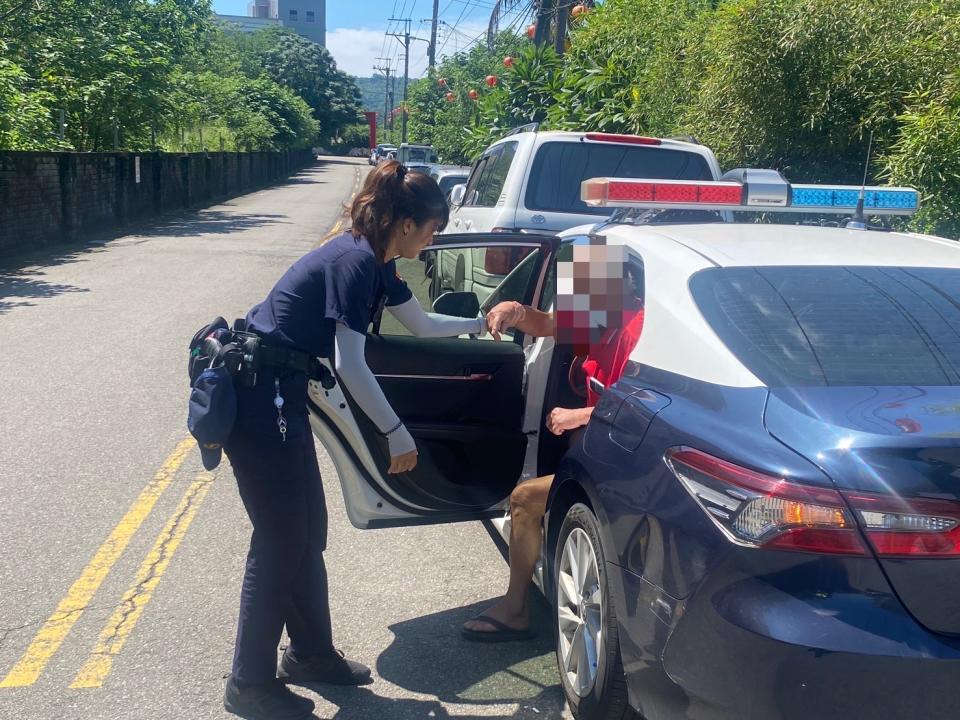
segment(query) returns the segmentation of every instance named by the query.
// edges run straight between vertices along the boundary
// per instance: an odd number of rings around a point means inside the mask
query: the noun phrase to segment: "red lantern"
[[[448,102],[452,102],[455,100],[455,96],[453,92],[448,92],[445,97]]]
[[[586,5],[582,4],[578,4],[572,8],[571,14],[574,18],[578,18],[587,13],[588,9]]]
[[[438,79],[438,83],[439,87],[446,87],[447,83],[446,79],[442,77]]]
[[[485,79],[486,84],[491,88],[496,85],[498,80],[496,76],[492,75],[488,75]]]
[[[506,56],[503,60],[503,65],[507,68],[512,68],[514,64],[514,59],[510,56]]]
[[[536,32],[536,26],[537,25],[533,24],[527,27],[527,35],[530,40],[534,39]]]
[[[468,95],[471,100],[477,100],[479,96],[478,90],[472,89],[468,91]]]

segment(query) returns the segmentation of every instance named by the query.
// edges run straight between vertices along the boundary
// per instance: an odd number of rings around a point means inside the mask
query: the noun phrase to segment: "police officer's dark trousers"
[[[232,676],[243,683],[264,683],[276,678],[277,649],[285,624],[291,640],[291,649],[297,657],[324,655],[333,652],[327,578],[323,555],[326,542],[327,512],[312,434],[305,414],[306,377],[283,382],[287,405],[284,410],[290,427],[284,442],[276,426],[277,413],[271,402],[273,379],[265,374],[257,385],[269,383],[269,391],[262,388],[238,392],[238,422],[225,449],[238,483],[239,492],[253,527],[242,590]],[[302,390],[303,398],[294,395]]]

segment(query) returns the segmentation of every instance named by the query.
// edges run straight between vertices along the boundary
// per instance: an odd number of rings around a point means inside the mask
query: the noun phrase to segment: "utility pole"
[[[562,0],[558,0],[558,6],[556,12],[556,19],[554,45],[556,51],[558,55],[563,55],[566,49],[565,45],[566,39],[568,12],[569,14],[569,3]]]
[[[429,68],[434,68],[436,63],[437,37],[439,8],[439,0],[433,0],[433,8],[431,26],[431,35],[429,47]]]
[[[402,35],[397,33],[386,33],[402,41],[404,48],[404,71],[403,94],[401,143],[407,142],[407,115],[406,113],[407,93],[409,78],[410,43],[412,39],[428,42],[422,38],[411,38],[410,31],[411,18],[399,19],[401,18],[390,18],[389,22],[400,22],[404,23],[404,32]]]
[[[554,7],[556,0],[540,0],[539,9],[536,20],[536,28],[534,40],[535,45],[539,47],[550,40],[550,24],[551,18],[554,13]]]
[[[388,33],[402,42],[404,47],[404,70],[403,93],[401,143],[407,142],[407,119],[406,112],[407,92],[409,77],[409,58],[410,30],[411,18],[404,19],[390,18],[389,21],[394,22],[404,22],[404,32],[402,36],[396,33]]]
[[[390,109],[391,87],[391,68],[389,64],[389,58],[376,58],[379,60],[388,62],[385,66],[374,66],[374,70],[377,71],[383,72],[385,76],[385,109],[383,117],[383,128],[385,132],[387,128],[388,116]]]

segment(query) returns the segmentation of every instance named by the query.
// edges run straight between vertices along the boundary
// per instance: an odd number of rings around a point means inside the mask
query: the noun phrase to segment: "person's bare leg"
[[[553,479],[553,474],[522,483],[515,488],[510,498],[511,524],[509,555],[510,576],[507,594],[483,613],[515,629],[526,629],[529,625],[529,589],[536,563],[541,549],[542,522],[547,498]],[[464,625],[468,629],[481,632],[489,632],[497,629],[481,620],[470,620]]]

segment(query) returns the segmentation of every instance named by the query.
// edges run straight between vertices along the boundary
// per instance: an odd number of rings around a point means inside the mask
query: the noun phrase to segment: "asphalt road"
[[[331,231],[367,168],[363,161],[330,160],[305,170],[286,182],[115,240],[0,263],[0,674],[0,717],[40,719],[146,719],[223,718],[222,693],[231,658],[240,584],[249,529],[228,464],[205,474],[185,428],[185,349],[196,327],[216,315],[239,316],[263,297],[283,270]],[[377,682],[369,687],[312,693],[320,718],[556,718],[564,716],[548,623],[542,619],[540,639],[527,643],[480,647],[459,639],[458,626],[501,593],[507,567],[480,523],[364,532],[349,527],[332,464],[319,450],[331,517],[328,560],[336,643],[351,656],[374,667]]]

